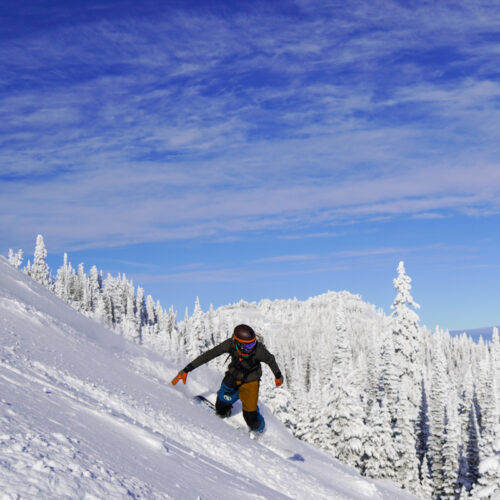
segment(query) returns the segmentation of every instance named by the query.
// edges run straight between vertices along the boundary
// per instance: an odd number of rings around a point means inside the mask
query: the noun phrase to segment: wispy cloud
[[[291,262],[297,262],[313,260],[317,258],[317,256],[310,254],[298,254],[296,255],[284,255],[269,257],[258,259],[253,262],[258,263],[270,263]]]
[[[299,2],[300,17],[267,7],[221,16],[212,8],[197,14],[172,6],[151,16],[98,19],[71,26],[63,24],[28,34],[0,47],[0,61],[6,69],[0,78],[0,230],[21,243],[41,230],[60,248],[79,248],[202,237],[237,238],[240,233],[278,228],[291,240],[296,227],[310,239],[333,235],[316,227],[376,217],[440,218],[451,212],[471,216],[500,213],[500,128],[500,88],[492,72],[500,55],[488,35],[498,27],[498,10],[487,3],[413,6],[411,10],[395,2],[353,2],[341,9],[330,4]]]
[[[312,239],[319,238],[336,238],[340,237],[344,233],[330,232],[318,232],[316,233],[305,233],[289,234],[281,236],[280,235],[280,239],[289,240],[306,240],[312,238]]]
[[[443,214],[438,213],[434,212],[424,212],[422,213],[418,213],[413,215],[412,218],[417,219],[431,220],[432,219],[442,219],[447,217]]]
[[[413,250],[409,248],[395,248],[389,247],[385,248],[383,247],[381,248],[370,248],[364,249],[346,250],[332,253],[331,256],[343,258],[371,257],[375,256],[386,255],[394,255],[401,256]]]

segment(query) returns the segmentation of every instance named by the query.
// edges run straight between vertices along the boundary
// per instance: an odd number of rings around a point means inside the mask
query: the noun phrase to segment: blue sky
[[[331,290],[347,289],[389,312],[398,261],[404,259],[423,323],[456,329],[500,324],[499,262],[500,238],[500,3],[492,1],[431,2],[353,1],[238,2],[146,1],[57,2],[53,0],[5,2],[0,19],[0,228],[3,254],[11,247],[32,253],[36,234],[44,234],[52,269],[59,267],[65,250],[75,266],[80,262],[114,273],[123,272],[168,307],[172,303],[180,314],[199,296],[204,309],[244,299],[307,297]]]

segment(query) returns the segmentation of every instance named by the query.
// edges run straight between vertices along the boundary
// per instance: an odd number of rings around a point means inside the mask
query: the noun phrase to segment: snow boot
[[[222,401],[217,397],[215,405],[215,410],[217,415],[221,418],[226,418],[230,416],[231,414],[232,409],[232,405],[228,404],[227,404]]]

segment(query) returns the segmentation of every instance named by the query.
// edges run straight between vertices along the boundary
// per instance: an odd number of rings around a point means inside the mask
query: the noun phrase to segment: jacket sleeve
[[[275,359],[275,356],[268,351],[263,345],[261,345],[262,351],[261,349],[262,355],[261,353],[262,361],[268,364],[276,378],[281,378],[282,376],[281,372]]]
[[[232,339],[228,339],[209,350],[203,353],[196,358],[187,365],[183,370],[185,372],[189,372],[200,366],[221,355],[225,353],[229,353],[231,349],[232,343]]]

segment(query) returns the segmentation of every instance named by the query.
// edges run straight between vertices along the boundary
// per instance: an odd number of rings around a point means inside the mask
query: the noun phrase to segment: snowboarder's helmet
[[[240,324],[234,328],[233,336],[237,349],[239,355],[243,357],[247,357],[251,355],[254,350],[255,350],[257,342],[256,336],[254,330],[249,326],[244,324]]]

